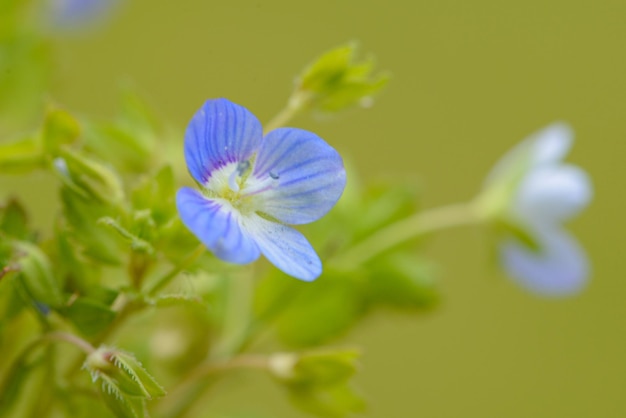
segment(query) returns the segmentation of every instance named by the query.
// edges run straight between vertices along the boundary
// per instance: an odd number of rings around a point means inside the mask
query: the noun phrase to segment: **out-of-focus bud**
[[[289,104],[292,107],[301,107],[309,105],[318,110],[325,112],[335,112],[354,105],[362,105],[366,107],[372,106],[372,97],[386,85],[389,79],[389,74],[372,75],[374,61],[372,57],[356,62],[355,57],[357,46],[355,42],[333,49],[321,56],[308,67],[303,72],[297,79],[296,87]]]

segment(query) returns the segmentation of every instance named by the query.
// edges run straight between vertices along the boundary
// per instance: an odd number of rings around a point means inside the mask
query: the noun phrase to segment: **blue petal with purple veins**
[[[288,224],[303,224],[312,222],[324,216],[336,203],[344,190],[346,182],[346,175],[342,159],[337,152],[318,136],[310,132],[293,128],[281,128],[270,132],[264,139],[259,151],[252,176],[259,179],[259,183],[265,186],[259,196],[258,210]]]
[[[232,208],[228,202],[207,198],[197,191],[190,188],[184,187],[178,191],[176,198],[177,207],[182,221],[188,229],[192,231],[217,257],[225,261],[241,264],[245,264],[256,260],[260,255],[259,248],[248,231],[242,228],[240,214]]]
[[[243,219],[244,226],[254,237],[261,251],[266,258],[282,271],[300,280],[311,281],[317,278],[322,273],[322,264],[316,253],[304,236],[293,228],[277,223],[269,221],[257,215],[254,215]]]
[[[207,100],[199,111],[194,115],[187,128],[185,135],[184,152],[187,165],[190,172],[194,179],[200,183],[205,185],[213,171],[220,168],[229,163],[247,161],[258,149],[262,140],[262,126],[256,117],[245,108],[224,99]]]

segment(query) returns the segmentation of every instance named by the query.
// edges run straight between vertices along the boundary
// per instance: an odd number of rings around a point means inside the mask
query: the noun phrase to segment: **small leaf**
[[[31,137],[0,144],[0,172],[7,174],[18,174],[27,173],[39,168],[43,168],[43,155],[40,142],[37,138]]]
[[[369,292],[371,303],[383,305],[401,309],[432,309],[438,301],[437,283],[434,278],[434,268],[431,264],[412,255],[404,253],[393,253],[374,262],[369,267]]]
[[[104,330],[116,318],[116,313],[108,306],[95,300],[87,298],[78,298],[69,306],[63,310],[64,316],[70,320],[74,324],[81,334],[89,337],[96,335]]]
[[[6,235],[19,240],[25,240],[29,237],[30,233],[28,229],[28,220],[26,212],[23,206],[16,199],[10,199],[6,205],[0,209],[0,230]]]
[[[89,355],[85,363],[85,367],[92,375],[94,381],[101,379],[108,388],[114,388],[116,392],[126,396],[148,399],[164,396],[166,392],[147,371],[143,367],[139,361],[131,354],[114,348],[104,346],[99,348],[94,352]]]
[[[98,223],[110,227],[126,240],[128,242],[129,242],[132,250],[138,252],[145,253],[149,255],[154,254],[154,249],[149,242],[146,241],[133,234],[120,225],[117,221],[110,217],[103,217],[98,220]]]
[[[150,375],[136,358],[132,354],[120,351],[117,351],[114,355],[113,360],[115,365],[127,373],[133,381],[141,385],[142,391],[148,399],[165,396],[166,393],[162,386]]]
[[[104,206],[78,195],[66,186],[61,189],[61,198],[63,205],[63,213],[68,225],[65,233],[71,234],[72,240],[80,245],[80,251],[85,255],[95,260],[109,264],[119,264],[120,260],[120,241],[117,234],[97,223],[98,219],[106,216],[110,216],[114,214],[113,209]]]
[[[112,383],[104,380],[99,390],[102,398],[109,409],[119,418],[146,418],[146,410],[145,401],[143,398],[131,397],[124,394]]]
[[[334,276],[331,271],[327,271],[313,283],[303,283],[294,281],[284,275],[269,277],[262,283],[257,294],[257,311],[263,320],[263,316],[277,316],[274,320],[278,336],[283,343],[292,346],[309,346],[321,344],[348,331],[366,311],[365,299],[361,288],[355,281],[357,277]],[[285,285],[287,280],[293,283]]]

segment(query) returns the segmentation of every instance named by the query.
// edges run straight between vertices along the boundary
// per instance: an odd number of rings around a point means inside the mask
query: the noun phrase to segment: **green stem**
[[[285,126],[289,120],[290,120],[309,105],[313,96],[310,94],[297,91],[293,93],[286,106],[267,123],[265,125],[265,133],[269,132],[277,128]]]
[[[332,260],[333,265],[350,268],[362,264],[377,255],[409,240],[437,230],[476,223],[483,220],[473,201],[468,203],[455,204],[417,213],[407,218],[398,221],[376,232]]]
[[[167,273],[163,276],[154,282],[154,284],[147,290],[146,294],[149,296],[155,296],[161,289],[165,287],[179,274],[184,270],[188,268],[194,261],[206,251],[205,245],[200,244],[185,260],[178,265],[173,268]]]

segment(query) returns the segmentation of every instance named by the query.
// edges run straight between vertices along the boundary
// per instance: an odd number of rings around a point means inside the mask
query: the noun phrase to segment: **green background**
[[[352,160],[364,178],[411,177],[422,191],[426,208],[469,199],[479,190],[483,178],[494,162],[515,143],[555,120],[571,122],[578,136],[569,160],[590,171],[596,193],[590,208],[569,225],[589,252],[594,271],[587,291],[566,300],[548,300],[523,292],[491,264],[486,238],[477,227],[447,231],[430,241],[427,254],[439,262],[443,302],[437,310],[420,318],[382,312],[335,344],[363,346],[364,358],[358,384],[369,401],[368,417],[626,417],[626,350],[623,264],[625,199],[623,195],[626,80],[626,1],[488,1],[326,0],[311,2],[279,1],[191,1],[143,0],[123,3],[109,20],[85,34],[59,38],[52,97],[70,109],[103,117],[113,116],[122,81],[131,81],[167,122],[182,127],[206,98],[226,97],[249,108],[264,122],[283,106],[295,76],[315,55],[344,42],[359,39],[364,51],[373,51],[381,68],[390,70],[394,78],[372,109],[347,111],[335,118],[298,117],[291,124],[317,132]],[[246,413],[259,410],[266,417],[298,417],[280,391],[252,373],[230,379],[214,391],[206,416],[252,416]],[[38,190],[34,178],[32,192],[44,203],[55,192]],[[46,223],[49,215],[42,211],[38,222]]]

